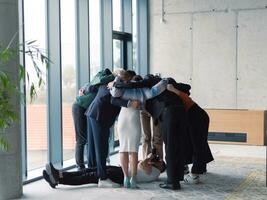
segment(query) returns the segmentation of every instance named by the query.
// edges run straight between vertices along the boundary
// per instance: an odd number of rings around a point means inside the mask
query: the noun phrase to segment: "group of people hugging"
[[[201,175],[207,172],[207,163],[214,160],[207,141],[209,124],[209,115],[190,98],[190,85],[176,82],[173,78],[163,78],[149,74],[143,77],[130,70],[119,69],[112,73],[108,68],[97,73],[93,80],[81,88],[72,109],[76,136],[75,158],[78,170],[73,172],[66,172],[55,168],[52,163],[48,163],[43,173],[44,178],[54,189],[58,184],[75,185],[94,183],[101,187],[111,187],[138,188],[138,183],[155,181],[166,170],[167,180],[158,186],[165,189],[177,190],[181,188],[180,181],[187,183],[198,183]],[[119,137],[119,144],[120,166],[106,165],[109,151],[110,130],[115,122],[117,118],[117,130]],[[138,153],[141,137],[143,159],[138,161]],[[84,159],[84,149],[87,145],[87,168]],[[188,164],[193,164],[190,171]],[[163,143],[166,151],[163,154]]]

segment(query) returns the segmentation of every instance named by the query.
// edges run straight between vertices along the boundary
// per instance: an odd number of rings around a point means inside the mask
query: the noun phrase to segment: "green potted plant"
[[[15,45],[15,48],[11,48],[12,43],[15,35],[6,47],[0,46],[0,150],[7,151],[9,150],[10,146],[8,142],[2,133],[8,128],[12,126],[12,124],[18,120],[19,116],[12,103],[11,99],[15,94],[20,99],[21,103],[25,103],[25,98],[20,91],[20,88],[13,82],[11,77],[3,70],[8,63],[12,61],[13,58],[17,56],[21,53],[26,54],[26,56],[29,56],[34,68],[34,79],[38,81],[32,81],[33,79],[30,79],[30,75],[24,66],[18,64],[19,81],[23,81],[24,84],[26,80],[29,86],[30,96],[31,101],[37,96],[36,88],[41,86],[45,84],[44,75],[41,69],[40,63],[42,65],[48,66],[49,60],[46,55],[45,51],[37,46],[35,40],[29,41],[19,45]]]

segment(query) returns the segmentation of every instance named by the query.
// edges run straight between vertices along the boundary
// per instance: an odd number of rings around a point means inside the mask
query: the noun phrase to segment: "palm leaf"
[[[28,41],[22,44],[18,45],[18,48],[12,49],[10,47],[14,40],[15,36],[13,36],[7,47],[3,49],[0,43],[0,65],[1,69],[6,67],[5,65],[9,62],[14,58],[19,55],[20,52],[30,57],[34,67],[35,75],[32,80],[34,80],[37,76],[37,83],[33,82],[30,82],[30,76],[29,72],[24,66],[20,65],[18,66],[19,72],[19,80],[23,80],[29,83],[30,87],[30,96],[31,102],[36,98],[37,94],[36,87],[40,88],[45,82],[45,78],[39,64],[40,63],[48,68],[48,64],[51,62],[45,54],[46,54],[44,50],[35,45],[36,40]],[[14,122],[18,120],[18,113],[14,109],[11,99],[14,95],[18,95],[20,97],[21,103],[25,103],[25,95],[22,94],[17,86],[13,82],[9,75],[4,72],[5,71],[0,70],[0,149],[7,151],[10,147],[8,142],[1,134],[4,130],[8,128],[14,124]],[[23,47],[23,49],[20,48]]]
[[[10,147],[9,143],[7,141],[4,137],[0,135],[0,149],[2,149],[4,151],[9,151]]]

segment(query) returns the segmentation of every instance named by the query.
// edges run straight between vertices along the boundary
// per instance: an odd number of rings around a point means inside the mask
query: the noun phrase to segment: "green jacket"
[[[106,69],[104,70],[102,70],[96,74],[92,80],[93,81],[91,81],[83,86],[82,88],[84,89],[84,95],[82,96],[78,96],[76,97],[76,101],[75,103],[84,108],[87,109],[94,99],[97,93],[94,93],[89,91],[89,87],[93,85],[101,85],[106,84],[114,80],[114,78],[115,78],[113,74],[108,74]]]

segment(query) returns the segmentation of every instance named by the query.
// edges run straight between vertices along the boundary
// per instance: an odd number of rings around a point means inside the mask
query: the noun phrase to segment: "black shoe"
[[[59,180],[59,171],[53,167],[55,166],[52,165],[52,163],[48,163],[50,164],[46,164],[46,171],[50,178],[50,179],[53,183],[57,183]]]
[[[83,165],[79,165],[81,166],[77,166],[77,171],[81,171],[85,169],[85,166]]]
[[[163,183],[159,184],[159,187],[165,189],[176,190],[180,190],[181,188],[180,183],[174,184],[166,183]]]
[[[51,181],[50,177],[46,171],[44,169],[43,171],[43,178],[48,182],[51,187],[55,189],[57,184]]]

